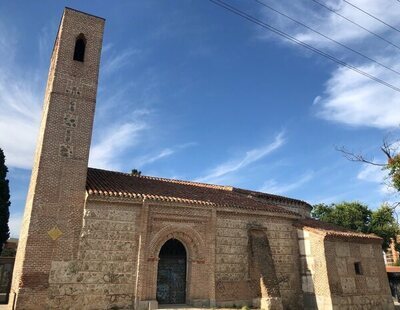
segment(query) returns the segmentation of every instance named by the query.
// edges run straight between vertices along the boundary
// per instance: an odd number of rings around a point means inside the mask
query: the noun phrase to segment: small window
[[[80,34],[77,38],[75,44],[74,55],[73,60],[77,61],[84,62],[84,56],[85,52],[86,42],[85,38],[83,34]]]
[[[355,274],[360,275],[362,275],[363,274],[362,269],[361,262],[355,262],[354,264],[355,270]]]

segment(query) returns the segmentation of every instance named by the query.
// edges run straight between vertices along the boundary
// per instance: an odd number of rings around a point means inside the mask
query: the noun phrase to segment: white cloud
[[[139,167],[143,167],[144,166],[155,162],[162,159],[170,156],[180,151],[181,150],[191,146],[196,145],[196,143],[192,142],[188,143],[187,143],[170,148],[166,148],[162,149],[159,153],[155,154],[152,155],[148,154],[139,158],[135,161],[135,165]]]
[[[275,137],[273,142],[258,148],[252,149],[248,151],[244,154],[242,158],[232,159],[218,165],[214,168],[210,170],[208,174],[195,180],[201,182],[217,182],[222,177],[228,174],[234,173],[261,159],[283,146],[285,142],[284,133],[282,132]]]
[[[400,106],[399,93],[364,77],[352,71],[342,68],[338,68],[333,72],[332,76],[326,84],[325,94],[318,101],[317,99],[315,105],[319,110],[317,113],[319,116],[328,120],[342,123],[353,126],[367,126],[379,128],[394,128],[400,126]],[[386,81],[390,82],[394,85],[398,85],[399,78],[394,74],[386,72],[382,69],[374,65],[363,65],[361,69]],[[394,68],[400,68],[394,58],[391,62]]]
[[[126,49],[119,53],[112,53],[112,45],[108,43],[103,51],[105,55],[106,54],[111,53],[111,55],[106,57],[102,63],[102,67],[101,70],[103,74],[108,75],[114,72],[123,67],[133,63],[132,57],[137,57],[142,52],[137,49]]]
[[[145,165],[150,164],[163,158],[170,156],[175,153],[175,150],[174,150],[170,148],[166,148],[162,150],[157,154],[152,156],[145,156],[147,157],[140,159],[142,160],[138,160],[138,166],[141,167]]]
[[[113,170],[119,168],[117,157],[127,149],[137,145],[140,139],[140,134],[146,129],[148,129],[148,125],[143,122],[125,122],[127,123],[118,124],[108,129],[102,136],[99,142],[94,144],[90,149],[89,164],[94,167]]]
[[[267,3],[272,7],[278,10],[329,37],[342,43],[351,43],[352,45],[365,44],[365,40],[371,39],[371,34],[359,27],[312,1],[306,0],[293,2],[289,7],[285,1],[274,0]],[[317,45],[323,47],[337,49],[337,45],[317,34],[262,6],[260,6],[264,18],[276,26],[285,31],[290,33],[298,39],[310,44]],[[388,27],[365,14],[355,9],[341,0],[320,1],[323,4],[349,19],[375,33],[381,34],[385,33],[385,37],[393,36],[393,32],[388,34]],[[388,23],[396,26],[400,24],[398,17],[398,3],[395,1],[388,1],[382,2],[371,0],[351,0],[356,5],[365,9],[372,14],[379,17]],[[264,31],[264,36],[270,38],[269,33]]]
[[[382,168],[382,167],[365,164],[361,169],[357,175],[357,179],[368,182],[371,182],[379,184],[379,192],[384,196],[390,197],[398,193],[396,189],[391,185],[390,179],[388,175],[388,171]]]
[[[9,224],[10,232],[10,237],[18,238],[20,232],[23,216],[24,215],[20,212],[16,212],[18,213],[11,213],[10,216],[8,226]]]
[[[37,81],[37,74],[26,69],[22,72],[19,67],[15,65],[14,58],[16,51],[16,42],[11,42],[10,45],[4,46],[0,38],[0,141],[0,146],[4,151],[6,156],[7,166],[12,167],[30,169],[33,162],[33,156],[40,120],[40,116],[42,97],[41,83]],[[3,31],[0,24],[0,37]]]
[[[266,181],[259,191],[269,193],[276,194],[281,195],[279,194],[284,194],[299,188],[308,182],[313,178],[314,174],[313,172],[307,172],[307,173],[303,175],[293,183],[281,184],[280,184],[275,180],[274,179]]]
[[[398,99],[399,93],[346,68],[340,67],[333,70],[331,77],[326,83],[324,92],[316,97],[314,101],[318,116],[328,120],[353,126],[364,126],[384,129],[399,126],[400,122],[400,103]],[[328,10],[311,1],[297,1],[289,6],[284,2],[275,0],[270,5],[329,37],[342,43],[400,72],[398,57],[399,50]],[[298,39],[328,52],[336,57],[341,59],[378,78],[396,86],[400,87],[398,75],[353,53],[313,32],[261,6],[264,18],[279,28],[289,33]],[[388,27],[340,0],[322,1],[338,13],[393,42],[398,42],[398,35]],[[400,21],[398,17],[399,3],[395,1],[351,0],[354,4],[364,9],[395,27],[400,27]],[[267,31],[264,36],[270,40],[271,36]],[[301,46],[299,51],[305,51]]]
[[[371,165],[365,164],[361,169],[357,175],[357,179],[370,182],[378,183],[382,183],[387,176],[387,172],[384,171],[386,170],[382,170],[382,167]]]

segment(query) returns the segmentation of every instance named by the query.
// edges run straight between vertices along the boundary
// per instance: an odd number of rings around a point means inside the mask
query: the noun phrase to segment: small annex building
[[[53,50],[44,102],[43,115],[17,254],[8,309],[155,309],[162,304],[185,304],[197,307],[237,307],[245,305],[268,309],[394,309],[381,250],[381,239],[375,236],[356,233],[310,219],[311,205],[299,200],[231,187],[129,174],[88,168],[88,160],[96,98],[100,58],[103,37],[104,19],[71,9],[65,8]]]

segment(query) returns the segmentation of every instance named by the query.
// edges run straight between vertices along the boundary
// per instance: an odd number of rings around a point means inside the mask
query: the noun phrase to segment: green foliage
[[[330,205],[320,204],[314,206],[312,212],[312,216],[320,220],[363,233],[374,233],[383,239],[382,247],[384,250],[388,248],[392,239],[396,241],[396,235],[399,234],[399,226],[393,214],[393,209],[387,205],[383,205],[375,211],[371,211],[367,206],[358,202],[342,202],[344,203]],[[400,247],[397,243],[395,246]]]
[[[2,251],[0,256],[3,257],[15,257],[16,255],[16,249],[10,248],[4,248]]]
[[[140,176],[142,172],[141,171],[136,169],[132,169],[131,172],[132,175]]]
[[[383,238],[383,243],[382,248],[386,249],[390,246],[391,239],[396,240],[396,236],[399,232],[399,226],[396,220],[393,215],[393,210],[389,206],[385,204],[372,213],[369,231]]]
[[[8,170],[7,166],[5,164],[5,156],[2,149],[0,147],[0,254],[4,244],[8,240],[9,236],[9,228],[8,224],[10,213],[9,214],[10,199],[9,186],[9,182],[6,178]]]
[[[389,159],[388,163],[386,167],[389,171],[389,176],[391,177],[394,188],[398,191],[400,191],[400,154],[397,154],[397,155]]]
[[[312,216],[320,220],[360,232],[367,233],[369,230],[369,225],[371,218],[372,213],[367,206],[359,202],[341,202],[343,203],[327,205],[323,204],[319,204],[314,206],[312,212]]]

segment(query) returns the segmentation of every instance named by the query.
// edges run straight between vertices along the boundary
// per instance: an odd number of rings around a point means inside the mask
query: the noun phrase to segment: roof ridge
[[[266,196],[266,198],[271,199],[288,201],[293,202],[300,204],[306,205],[310,207],[311,207],[311,205],[305,201],[298,199],[275,194],[267,193],[254,190],[250,190],[236,187],[233,187],[233,191],[238,192],[238,193],[250,196],[253,198],[263,199],[263,198],[259,196]]]
[[[335,236],[364,238],[381,240],[382,238],[373,233],[365,233],[357,231],[351,229],[327,222],[321,220],[310,218],[303,219],[299,219],[294,225],[300,227],[305,227],[327,237],[335,237]]]
[[[203,183],[162,178],[134,175],[127,173],[106,170],[94,168],[88,168],[88,174],[86,188],[88,195],[95,195],[113,197],[146,199],[170,202],[178,202],[194,204],[203,204],[213,206],[217,206],[260,210],[297,215],[296,213],[279,206],[264,201],[260,201],[247,197],[234,191],[232,187],[207,184]]]
[[[88,169],[99,170],[114,173],[121,174],[127,176],[141,178],[166,182],[172,183],[179,184],[194,186],[223,190],[228,191],[233,191],[234,187],[230,186],[212,184],[199,182],[183,180],[166,178],[162,177],[158,177],[142,175],[128,173],[116,171],[88,167]]]

